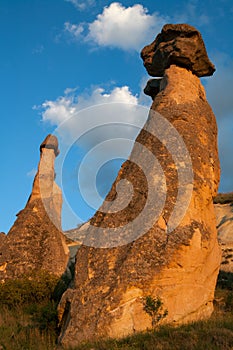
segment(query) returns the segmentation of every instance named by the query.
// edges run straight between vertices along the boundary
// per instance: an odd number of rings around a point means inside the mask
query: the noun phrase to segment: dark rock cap
[[[162,77],[164,75],[164,71],[173,64],[190,70],[199,77],[208,76],[212,75],[216,69],[209,59],[206,50],[203,40],[199,31],[193,27],[187,24],[168,24],[163,27],[161,32],[150,45],[145,46],[141,52],[141,56],[144,62],[144,65],[149,75],[158,77]]]
[[[160,84],[162,79],[160,78],[158,79],[150,79],[147,83],[146,87],[144,89],[144,93],[147,95],[152,97],[152,99],[153,101],[155,97],[160,91]]]
[[[52,149],[54,150],[55,156],[58,156],[59,152],[58,146],[58,142],[57,137],[51,134],[49,134],[41,144],[40,147],[40,152],[41,152],[43,148]]]

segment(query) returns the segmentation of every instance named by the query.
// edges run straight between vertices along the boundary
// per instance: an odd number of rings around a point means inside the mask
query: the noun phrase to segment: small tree
[[[167,309],[163,310],[163,303],[159,297],[154,298],[151,296],[146,296],[143,300],[144,307],[143,308],[144,311],[151,316],[152,322],[152,328],[155,328],[161,320],[165,318],[168,314],[168,310]]]

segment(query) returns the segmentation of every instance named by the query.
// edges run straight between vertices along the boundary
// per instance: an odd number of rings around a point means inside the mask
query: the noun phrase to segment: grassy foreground
[[[43,290],[43,293],[36,294],[37,288],[37,284],[35,285],[29,280],[24,279],[7,287],[0,287],[0,350],[54,350],[56,346],[57,333],[58,335],[56,309],[57,301],[54,296],[53,289],[55,281],[43,276],[39,284],[39,291]],[[215,310],[211,318],[207,321],[198,322],[174,328],[170,326],[163,326],[156,330],[137,334],[120,340],[107,340],[94,343],[87,343],[75,348],[75,350],[115,350],[119,349],[126,350],[201,350],[233,350],[233,296],[232,273],[230,276],[220,275],[216,296]],[[16,304],[13,300],[17,300]]]

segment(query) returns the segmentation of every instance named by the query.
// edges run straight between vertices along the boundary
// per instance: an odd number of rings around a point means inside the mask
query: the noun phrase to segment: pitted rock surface
[[[214,200],[214,204],[217,221],[218,238],[222,249],[222,260],[220,269],[226,272],[233,273],[233,192],[229,193],[223,194],[220,193]]]
[[[221,259],[221,251],[217,240],[216,221],[213,203],[213,198],[217,193],[220,175],[220,170],[217,146],[217,129],[215,117],[206,99],[204,88],[198,77],[189,70],[172,64],[165,72],[160,85],[160,91],[154,99],[151,109],[159,113],[178,131],[184,141],[191,158],[193,174],[193,189],[191,199],[183,218],[175,229],[168,234],[167,225],[176,203],[179,186],[179,181],[174,160],[164,144],[145,130],[156,128],[153,113],[150,113],[146,124],[138,136],[130,157],[122,166],[114,183],[102,206],[86,226],[87,242],[107,244],[108,238],[108,228],[122,228],[122,241],[128,234],[133,236],[133,232],[127,232],[126,224],[134,221],[146,205],[149,185],[142,171],[131,159],[140,161],[146,155],[135,146],[140,143],[155,156],[152,162],[146,162],[148,173],[153,182],[154,189],[161,185],[161,180],[158,176],[157,159],[160,164],[166,177],[167,193],[166,200],[161,215],[154,220],[154,224],[141,237],[121,246],[102,248],[91,247],[83,244],[76,253],[75,284],[73,289],[68,289],[63,296],[59,308],[59,316],[62,328],[60,342],[66,346],[70,345],[75,346],[83,341],[104,337],[122,337],[151,327],[151,319],[143,309],[143,297],[147,296],[160,297],[168,311],[168,315],[163,321],[177,324],[197,320],[210,316],[213,310],[213,302],[215,287]],[[115,213],[103,212],[101,208],[114,206],[113,202],[120,197],[116,190],[117,185],[122,179],[126,179],[133,185],[134,191],[131,202],[125,209]],[[152,212],[152,206],[144,222],[141,222],[142,227],[146,226]],[[102,228],[101,235],[95,235],[97,226]],[[152,205],[158,206],[159,198]]]
[[[62,196],[60,188],[54,181],[54,162],[55,158],[58,153],[58,143],[55,136],[48,135],[40,147],[40,160],[37,173],[35,177],[31,194],[25,208],[17,214],[17,219],[7,235],[0,239],[0,279],[3,283],[6,279],[19,277],[25,274],[30,274],[42,270],[60,276],[65,272],[69,256],[68,248],[65,242],[65,238],[61,230],[61,218]]]
[[[161,32],[150,45],[145,46],[141,52],[141,56],[144,62],[144,65],[149,75],[157,77],[162,77],[164,74],[166,69],[174,64],[192,71],[197,77],[209,76],[213,74],[216,69],[209,59],[201,35],[198,30],[191,26],[186,24],[168,24],[163,27]]]

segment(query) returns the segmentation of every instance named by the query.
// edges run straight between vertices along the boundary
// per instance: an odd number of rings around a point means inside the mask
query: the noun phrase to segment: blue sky
[[[1,48],[0,63],[1,115],[1,136],[0,140],[1,158],[1,169],[0,231],[7,232],[15,219],[15,214],[24,207],[30,193],[34,174],[39,160],[39,145],[48,133],[54,132],[61,137],[59,126],[65,120],[64,129],[68,136],[76,131],[68,119],[73,115],[79,115],[79,121],[83,127],[88,119],[99,113],[106,113],[93,106],[100,104],[115,104],[114,112],[111,116],[111,123],[120,113],[118,103],[133,104],[138,106],[150,104],[150,100],[143,96],[142,90],[148,78],[139,55],[140,49],[153,40],[165,23],[188,23],[198,28],[202,34],[209,55],[217,70],[213,77],[203,79],[209,101],[216,115],[219,128],[219,148],[222,170],[220,191],[233,191],[233,100],[232,96],[233,76],[233,51],[232,46],[233,24],[233,4],[231,0],[141,1],[136,2],[127,0],[121,2],[86,0],[1,0],[0,5]],[[73,210],[77,212],[80,219],[85,220],[94,212],[83,201],[77,188],[77,167],[86,152],[96,144],[93,140],[104,139],[106,134],[118,134],[120,128],[114,127],[83,137],[80,144],[70,147],[63,166],[62,181],[64,196]],[[128,155],[121,151],[116,162],[110,161],[101,169],[97,177],[97,186],[103,197],[112,181],[123,158]],[[69,219],[69,214],[64,211],[63,220],[65,229],[80,223],[75,216]],[[120,135],[130,134],[131,138],[135,137],[138,131],[136,127],[121,131]],[[132,111],[127,109],[122,120],[130,120]],[[88,190],[89,184],[84,175],[82,186]],[[82,114],[82,108],[90,108],[90,115]],[[139,125],[143,122],[144,116],[140,117]],[[92,169],[91,161],[86,166]]]

